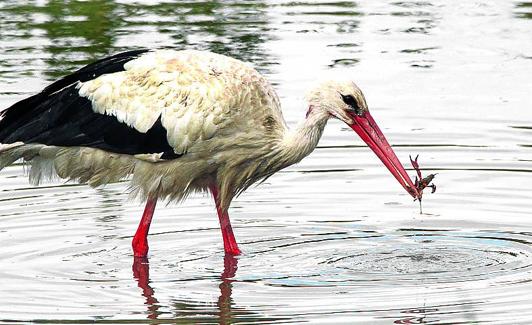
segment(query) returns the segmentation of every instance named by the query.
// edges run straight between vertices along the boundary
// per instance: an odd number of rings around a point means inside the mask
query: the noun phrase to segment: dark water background
[[[138,202],[128,202],[125,183],[94,190],[82,185],[60,183],[29,187],[21,164],[4,169],[0,174],[0,322],[80,323],[84,322],[189,323],[261,323],[456,324],[531,324],[532,316],[532,2],[514,1],[136,1],[0,1],[0,109],[37,91],[56,78],[102,56],[137,47],[193,48],[213,51],[249,61],[272,81],[281,96],[287,121],[293,125],[305,115],[304,92],[316,79],[326,74],[352,77],[365,92],[371,111],[405,164],[409,154],[420,154],[421,165],[429,172],[437,172],[438,193],[426,196],[423,214],[358,138],[337,121],[331,121],[317,150],[301,163],[275,175],[264,184],[250,189],[233,203],[230,213],[244,254],[236,258],[224,257],[215,211],[210,198],[195,196],[179,206],[158,206],[151,232],[150,263],[133,262],[129,245],[143,208]]]

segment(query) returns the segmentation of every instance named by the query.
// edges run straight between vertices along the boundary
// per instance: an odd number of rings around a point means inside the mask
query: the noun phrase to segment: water
[[[532,81],[532,1],[407,1],[397,2],[355,1],[181,1],[85,1],[1,1],[0,6],[0,107],[5,107],[43,88],[48,82],[94,59],[136,46],[208,49],[249,61],[272,81],[281,96],[286,120],[292,125],[305,115],[304,92],[322,74],[353,77],[364,91],[373,114],[405,165],[409,154],[418,154],[426,173],[437,172],[438,193],[425,195],[423,215],[372,153],[341,122],[331,121],[316,151],[303,162],[281,172],[238,198],[230,210],[237,237],[245,254],[236,258],[224,257],[214,208],[210,198],[195,195],[180,206],[158,206],[150,234],[150,261],[132,259],[130,242],[143,207],[135,202],[128,202],[123,183],[95,190],[83,185],[58,183],[29,187],[20,164],[0,172],[0,319],[3,324],[32,321],[43,323],[124,322],[149,323],[244,323],[473,324],[532,324],[532,116],[530,112]]]

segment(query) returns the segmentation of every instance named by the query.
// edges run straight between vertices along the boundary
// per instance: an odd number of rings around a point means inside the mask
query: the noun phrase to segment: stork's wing
[[[0,143],[24,142],[60,146],[81,146],[97,148],[112,152],[135,155],[146,154],[155,154],[162,159],[175,159],[196,146],[200,151],[202,143],[220,133],[231,138],[239,129],[244,133],[253,128],[258,128],[272,118],[282,122],[277,96],[267,81],[253,69],[240,61],[224,56],[207,52],[162,50],[154,51],[138,50],[119,54],[91,64],[46,88],[43,92],[17,103],[2,113],[3,118],[0,122]]]
[[[89,99],[95,112],[116,117],[116,120],[142,133],[149,132],[153,127],[166,129],[168,143],[176,154],[183,154],[196,145],[199,151],[204,141],[210,139],[223,130],[233,134],[240,129],[246,132],[242,125],[247,121],[253,121],[253,117],[267,115],[266,109],[277,98],[267,81],[253,69],[242,62],[225,56],[207,52],[188,50],[181,51],[165,50],[158,50],[141,55],[140,57],[125,64],[125,71],[102,76],[79,85],[79,95]],[[268,91],[272,92],[270,96],[264,96]],[[233,128],[225,128],[233,122]]]
[[[166,129],[162,126],[160,117],[154,121],[151,126],[142,132],[120,121],[114,116],[99,113],[95,112],[92,101],[86,97],[80,96],[79,87],[85,82],[97,80],[102,76],[112,76],[125,70],[124,64],[139,57],[149,50],[136,50],[118,54],[93,63],[52,84],[39,93],[17,103],[0,113],[0,142],[5,144],[17,142],[32,143],[60,146],[83,146],[97,148],[117,153],[136,154],[162,153],[161,159],[170,159],[178,157],[168,142]]]

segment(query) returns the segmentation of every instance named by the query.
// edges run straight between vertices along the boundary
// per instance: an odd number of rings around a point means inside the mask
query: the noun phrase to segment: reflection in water
[[[142,294],[145,299],[145,304],[147,307],[147,318],[152,319],[157,319],[159,314],[158,311],[159,307],[158,304],[158,300],[154,296],[154,289],[150,286],[149,267],[149,262],[147,257],[134,257],[134,260],[132,268],[133,272],[133,276],[137,281],[138,287],[142,289]]]
[[[427,314],[432,313],[437,313],[439,309],[435,308],[419,308],[415,309],[412,309],[401,311],[401,313],[408,314],[413,314],[417,316],[408,316],[394,321],[393,324],[425,324],[438,322],[439,321],[434,319],[428,320],[427,318]]]
[[[208,49],[249,61],[277,83],[289,125],[304,114],[299,100],[310,82],[328,72],[340,77],[352,77],[366,89],[370,106],[379,114],[401,157],[420,152],[427,160],[427,168],[440,171],[442,191],[425,202],[430,215],[419,216],[416,206],[398,195],[379,163],[333,121],[312,156],[241,197],[234,206],[247,254],[238,260],[227,256],[222,265],[218,229],[208,199],[193,196],[177,209],[161,206],[154,230],[158,245],[157,262],[152,258],[150,280],[148,260],[133,262],[134,285],[129,273],[130,233],[137,226],[138,206],[127,203],[125,184],[97,192],[82,185],[58,184],[30,187],[20,165],[7,168],[0,173],[0,277],[3,281],[0,298],[0,323],[208,323],[339,322],[391,324],[475,324],[512,320],[513,324],[531,324],[532,246],[531,200],[532,151],[529,101],[532,49],[530,30],[532,19],[532,1],[393,1],[193,0],[189,1],[119,0],[1,0],[0,9],[0,110],[47,82],[101,56],[136,46]]]
[[[516,9],[515,16],[519,18],[532,19],[532,2],[528,1],[526,2],[517,2],[515,6],[516,6]]]
[[[149,5],[138,3],[116,2],[112,0],[73,1],[50,0],[44,5],[32,2],[25,4],[15,1],[0,7],[0,18],[3,22],[4,28],[0,28],[0,39],[8,39],[16,36],[13,31],[23,31],[27,33],[24,37],[31,39],[36,34],[47,41],[42,44],[34,44],[30,47],[9,44],[10,50],[32,57],[24,61],[27,65],[39,55],[47,66],[42,69],[48,79],[53,80],[90,62],[113,53],[136,47],[168,47],[207,50],[232,56],[247,61],[253,61],[264,73],[275,61],[261,45],[273,39],[268,22],[267,8],[261,0],[248,3],[237,1],[168,2]],[[167,39],[161,38],[133,40],[135,33],[149,31],[153,29],[161,35],[169,35]],[[44,53],[40,55],[35,52],[39,47]]]
[[[231,255],[225,255],[224,260],[224,268],[220,278],[221,281],[219,285],[220,293],[216,304],[218,311],[210,315],[217,318],[219,324],[229,324],[233,323],[233,317],[245,315],[247,319],[251,319],[252,313],[246,312],[242,309],[237,309],[238,313],[236,316],[233,311],[232,288],[232,283],[238,267],[238,259]],[[150,286],[149,261],[147,257],[134,257],[132,268],[134,279],[138,282],[138,287],[142,289],[142,295],[145,299],[145,304],[147,308],[146,314],[148,319],[158,319],[162,313],[158,311],[160,307],[159,302],[155,297],[154,289]],[[194,317],[202,305],[209,306],[206,302],[202,303],[198,303],[186,301],[180,301],[173,304],[175,308],[174,316],[181,318]]]
[[[12,5],[2,9],[3,13],[10,18],[17,30],[24,30],[32,33],[39,33],[49,41],[41,46],[46,55],[43,59],[48,67],[43,71],[50,79],[54,79],[65,74],[66,71],[72,71],[113,51],[113,46],[117,33],[116,29],[119,25],[119,21],[114,14],[117,6],[114,1],[106,0],[84,1],[85,2],[71,1],[50,0],[44,6],[36,3],[21,4],[16,2]],[[24,51],[36,51],[31,48]]]
[[[391,14],[395,19],[399,20],[401,25],[400,32],[408,34],[409,41],[403,44],[410,46],[399,51],[399,53],[410,54],[405,57],[410,66],[414,68],[432,68],[434,64],[434,52],[439,50],[439,47],[425,46],[427,43],[425,36],[431,34],[439,25],[441,18],[439,11],[441,6],[436,6],[428,1],[405,1],[401,2],[393,2],[395,9],[400,8],[400,10],[394,10]]]
[[[238,260],[232,255],[226,254],[224,258],[224,270],[221,276],[222,281],[219,286],[220,290],[220,295],[217,304],[220,314],[220,324],[230,324],[232,317],[231,307],[233,302],[231,297],[232,291],[232,279],[236,273]]]
[[[364,14],[359,6],[358,2],[350,1],[330,2],[324,1],[316,2],[294,1],[285,1],[281,6],[284,13],[282,24],[283,24],[283,29],[287,29],[300,35],[300,38],[310,41],[317,35],[331,33],[336,33],[343,36],[333,39],[327,39],[327,47],[336,47],[338,51],[337,57],[331,60],[327,66],[331,68],[339,68],[346,69],[356,65],[360,62],[360,54],[361,50],[358,42],[359,38],[356,36],[360,28],[361,18]],[[321,51],[321,48],[316,48],[317,51]],[[357,42],[350,42],[353,40],[357,40]]]

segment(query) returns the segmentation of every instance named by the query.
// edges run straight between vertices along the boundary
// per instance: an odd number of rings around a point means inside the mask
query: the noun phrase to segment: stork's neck
[[[280,144],[280,155],[287,166],[298,162],[308,155],[314,150],[318,143],[329,118],[329,114],[325,110],[310,107],[306,117],[298,126],[298,127],[292,130],[287,130]]]

